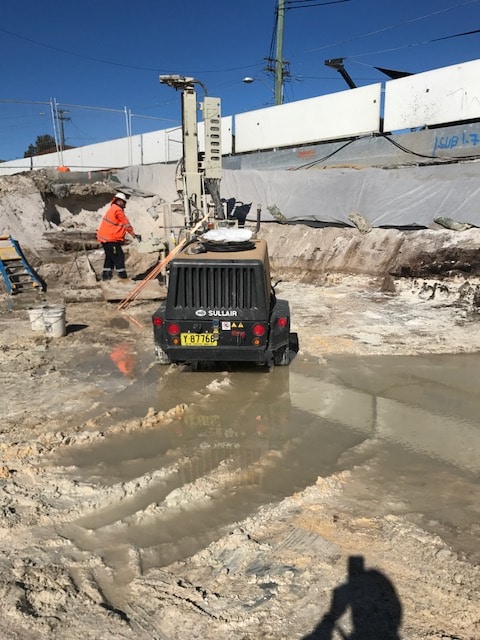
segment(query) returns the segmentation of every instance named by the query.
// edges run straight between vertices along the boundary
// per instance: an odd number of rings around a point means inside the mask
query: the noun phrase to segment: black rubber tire
[[[288,366],[290,363],[290,351],[288,345],[278,349],[274,351],[274,366]]]
[[[155,349],[156,361],[158,364],[165,365],[170,364],[171,362],[168,356],[164,350],[159,347],[159,346],[155,345]]]

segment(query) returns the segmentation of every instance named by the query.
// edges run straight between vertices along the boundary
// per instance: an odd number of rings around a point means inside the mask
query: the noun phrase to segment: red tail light
[[[277,326],[281,328],[285,328],[288,324],[288,318],[286,317],[279,317],[277,320]]]
[[[176,323],[170,323],[167,327],[167,331],[171,336],[178,335],[180,332],[180,326]]]
[[[159,317],[154,317],[153,320],[153,324],[156,326],[161,326],[163,323],[163,319]]]
[[[266,329],[264,325],[262,324],[257,324],[253,326],[252,331],[255,336],[260,337],[264,335],[266,331]]]

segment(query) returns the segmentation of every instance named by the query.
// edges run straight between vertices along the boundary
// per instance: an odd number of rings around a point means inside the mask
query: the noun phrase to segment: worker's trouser
[[[108,280],[112,278],[113,270],[116,269],[118,273],[119,278],[126,279],[127,275],[125,267],[125,258],[121,242],[105,242],[103,245],[105,254],[105,258],[102,275],[102,280]]]

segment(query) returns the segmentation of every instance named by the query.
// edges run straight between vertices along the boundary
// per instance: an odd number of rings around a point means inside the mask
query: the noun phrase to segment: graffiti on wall
[[[464,131],[457,135],[436,136],[434,141],[433,154],[438,150],[450,150],[459,147],[473,147],[480,146],[480,130],[477,132],[470,132]]]

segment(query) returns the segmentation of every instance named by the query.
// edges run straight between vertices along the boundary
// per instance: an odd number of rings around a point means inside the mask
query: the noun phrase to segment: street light
[[[275,92],[263,79],[256,77],[251,77],[247,76],[242,79],[242,82],[246,84],[252,84],[252,83],[257,81],[259,82],[269,89],[272,93],[273,97],[275,97]]]

